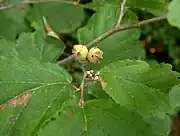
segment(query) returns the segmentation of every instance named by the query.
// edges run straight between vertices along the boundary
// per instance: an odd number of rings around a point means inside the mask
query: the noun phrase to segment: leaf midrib
[[[32,92],[44,87],[47,87],[55,85],[59,85],[63,84],[66,85],[70,83],[62,82],[54,82],[52,83],[42,83],[42,85],[40,86],[38,86],[34,88],[32,88],[26,91],[20,93],[9,100],[2,104],[0,106],[5,104],[12,100],[16,97],[23,95],[23,94],[28,92]],[[24,83],[20,82],[18,83],[22,84]],[[13,82],[11,83],[15,83],[17,82]],[[35,84],[36,84],[36,83],[35,82]]]

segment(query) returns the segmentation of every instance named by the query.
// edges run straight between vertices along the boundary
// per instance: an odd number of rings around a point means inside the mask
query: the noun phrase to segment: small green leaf
[[[180,96],[180,86],[176,86],[174,87],[173,87],[169,93],[170,100],[171,104],[174,109],[180,108],[180,98],[179,100]]]
[[[19,4],[24,2],[24,0],[5,0],[6,3],[11,4]]]
[[[40,131],[39,136],[48,136],[52,135],[65,136],[81,136],[84,131],[85,127],[85,123],[83,109],[74,105],[67,103],[68,104],[64,104],[63,108],[60,110],[56,116],[55,115],[52,121],[51,121]]]
[[[51,61],[51,62],[56,60],[63,52],[65,48],[65,46],[62,40],[53,38],[54,37],[47,36],[42,23],[39,21],[40,22],[35,22],[33,23],[33,27],[35,27],[36,31],[32,33],[23,33],[21,34],[16,42],[17,43],[11,43],[7,41],[3,40],[5,39],[0,40],[0,55],[5,56],[11,56],[15,57],[16,56],[22,60],[27,60],[31,58],[34,58],[41,61],[47,62]]]
[[[86,27],[84,27],[79,29],[78,28],[77,38],[78,36],[79,43],[83,45],[88,44],[86,43],[90,41],[93,40],[93,31],[90,31],[90,29]]]
[[[128,108],[133,109],[142,114],[143,115],[153,115],[161,117],[164,117],[166,112],[167,113],[171,111],[171,107],[169,103],[168,93],[172,87],[180,83],[180,81],[178,78],[179,74],[176,72],[171,71],[171,66],[167,64],[162,64],[153,66],[152,68],[146,63],[142,61],[134,60],[125,60],[123,61],[117,61],[110,64],[101,69],[101,75],[103,79],[106,84],[105,90],[108,95],[117,103],[127,107]]]
[[[167,9],[167,0],[127,0],[126,5],[127,6],[131,8],[138,8],[144,11],[146,11],[154,14],[155,15],[162,15],[166,13]],[[99,8],[104,6],[106,4],[110,4],[114,6],[119,6],[120,8],[120,3],[122,3],[122,0],[109,0],[103,1],[97,0],[93,0],[92,3],[88,4],[86,4],[87,8],[93,9],[95,10],[99,9]]]
[[[89,84],[88,82],[86,89],[85,87],[85,91],[89,92],[88,93],[93,95],[94,97],[102,99],[109,99],[109,97],[106,93],[102,88],[101,84],[98,82],[90,82]]]
[[[14,47],[14,43],[11,42],[6,40],[3,38],[1,38],[0,41],[0,56],[11,57],[17,57],[18,55],[18,54],[15,48]]]
[[[168,131],[169,123],[167,118],[162,119],[155,117],[144,118],[140,115],[137,113],[120,106],[116,104],[109,100],[91,100],[86,103],[84,110],[70,104],[66,104],[54,117],[52,121],[51,121],[41,130],[40,135],[41,136],[57,135],[70,136],[81,136],[79,135],[88,136],[104,136],[106,135],[111,136],[128,135],[135,136],[139,135],[148,136],[163,136],[167,135]],[[132,131],[127,131],[127,130],[131,130]],[[158,127],[154,127],[158,125]]]
[[[0,121],[1,131],[7,132],[4,136],[11,136],[11,132],[13,131],[13,136],[35,135],[39,130],[42,124],[59,110],[64,102],[71,98],[72,98],[72,87],[71,82],[72,80],[70,75],[62,68],[54,64],[48,63],[41,63],[35,60],[24,62],[17,59],[13,59],[1,58],[0,61],[1,68],[0,73],[0,94],[1,92],[0,99]]]
[[[178,0],[174,0],[170,3],[169,7],[169,11],[167,15],[168,20],[171,25],[174,26],[178,27],[180,30],[180,14],[179,16],[180,8],[179,10],[180,5],[180,1]]]
[[[170,116],[167,116],[164,118],[163,119],[152,116],[150,117],[145,117],[144,120],[150,124],[151,124],[152,128],[152,131],[158,136],[169,136],[169,132],[171,128],[169,127],[171,127],[170,123],[171,125],[171,121],[169,117]]]
[[[103,57],[103,59],[100,64],[97,64],[94,66],[99,68],[112,62],[115,60],[122,59],[134,59],[132,58],[142,59],[145,57],[145,53],[143,47],[139,42],[138,40],[140,35],[140,33],[139,29],[130,29],[132,30],[127,30],[119,32],[109,37],[102,41],[98,44],[99,48],[104,52]],[[104,7],[100,8],[100,9],[97,13],[92,16],[85,27],[79,29],[77,34],[78,40],[80,44],[86,44],[94,39],[98,37],[102,34],[106,32],[114,26],[117,21],[119,14],[119,7],[114,7],[110,5],[105,5]],[[125,14],[123,22],[122,20],[122,25],[127,25],[132,23],[139,22],[138,21],[135,14],[130,11],[129,11]]]
[[[139,8],[139,9],[147,11],[154,14],[155,15],[159,15],[157,16],[164,15],[165,15],[167,11],[167,7],[168,3],[167,0],[127,0],[127,4],[131,6],[129,7],[135,8]]]
[[[27,13],[28,9],[23,9],[13,8],[15,9],[10,9],[2,11],[0,11],[0,37],[4,37],[5,39],[12,40],[12,41],[16,39],[17,35],[21,33],[22,32],[27,32],[30,28],[27,23],[25,19],[25,17]]]
[[[49,24],[55,32],[62,33],[69,33],[73,31],[78,27],[79,27],[84,19],[84,11],[82,7],[75,6],[61,3],[59,2],[49,2],[47,3],[35,4],[30,11],[29,15],[28,16],[28,20],[31,22],[36,21],[40,19],[42,19],[43,16],[45,16]]]
[[[87,128],[86,135],[89,136],[140,136],[140,135],[147,136],[165,136],[167,133],[168,122],[154,117],[154,120],[150,122],[150,121],[146,120],[140,115],[137,113],[127,109],[127,108],[117,105],[111,101],[109,100],[92,100],[88,102],[87,101],[85,108],[85,113],[87,121]],[[158,128],[155,128],[153,122],[155,123],[155,121],[160,125],[161,125],[162,130],[158,130]]]

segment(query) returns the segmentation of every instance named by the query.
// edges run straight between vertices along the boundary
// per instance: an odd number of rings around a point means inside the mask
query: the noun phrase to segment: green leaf
[[[91,83],[87,83],[87,87],[85,88],[85,92],[89,92],[88,93],[93,95],[94,97],[102,99],[109,99],[109,97],[106,93],[102,88],[101,84],[98,82],[89,82]]]
[[[81,136],[79,135],[88,136],[104,136],[106,135],[111,136],[128,135],[135,136],[139,135],[148,136],[164,136],[167,134],[168,130],[169,123],[167,118],[162,119],[154,117],[150,118],[144,118],[140,115],[137,113],[120,106],[116,104],[109,100],[92,100],[87,102],[85,108],[81,109],[74,105],[68,104],[64,105],[62,109],[54,116],[53,120],[48,123],[40,132],[40,136],[58,135],[69,136]],[[158,127],[154,127],[158,125]]]
[[[131,6],[129,7],[135,8],[139,8],[139,9],[147,11],[154,14],[155,15],[160,15],[158,16],[166,14],[167,10],[167,6],[168,4],[167,0],[127,0],[127,4]]]
[[[62,40],[53,38],[54,37],[47,36],[42,23],[39,21],[40,22],[35,22],[33,23],[33,27],[35,27],[36,31],[32,33],[23,33],[21,34],[16,42],[17,43],[11,43],[7,41],[3,40],[5,39],[0,40],[0,55],[5,56],[16,56],[22,60],[27,60],[31,58],[36,58],[34,59],[40,60],[45,62],[54,61],[62,54],[65,48],[65,46]]]
[[[56,113],[61,108],[62,104],[72,98],[72,87],[71,82],[72,80],[70,75],[62,68],[54,64],[48,63],[41,63],[35,60],[24,62],[20,60],[16,59],[9,59],[1,57],[0,62],[1,67],[0,74],[0,94],[1,92],[0,99],[0,121],[1,131],[6,132],[5,136],[11,136],[13,131],[13,136],[35,135],[39,130],[42,124],[48,119]]]
[[[127,0],[126,5],[131,8],[138,8],[144,11],[146,11],[154,14],[155,15],[162,15],[166,13],[167,9],[167,0]],[[92,3],[88,4],[86,4],[87,8],[90,8],[96,10],[105,5],[106,4],[110,4],[115,6],[119,6],[120,8],[120,2],[121,4],[122,0],[109,0],[103,1],[97,0],[93,0]]]
[[[171,107],[169,103],[169,100],[167,92],[169,92],[172,87],[180,83],[180,81],[178,78],[179,74],[176,72],[171,71],[171,67],[169,64],[165,64],[155,65],[151,67],[146,63],[142,61],[136,60],[125,60],[123,61],[117,61],[108,65],[101,69],[101,74],[102,78],[106,84],[105,89],[106,93],[117,103],[127,107],[127,108],[135,110],[143,115],[152,115],[161,117],[165,117],[165,113],[167,113],[171,111]]]
[[[14,49],[14,43],[11,42],[6,40],[3,38],[1,38],[0,41],[0,56],[11,57],[17,57],[18,56],[18,52],[17,54],[15,47]]]
[[[24,2],[24,0],[5,0],[6,3],[11,4],[19,4]]]
[[[163,119],[151,116],[152,117],[145,117],[144,120],[150,124],[151,124],[152,128],[152,131],[158,136],[169,136],[169,131],[171,130],[170,126],[171,128],[171,121],[169,117],[170,116],[167,116]]]
[[[45,16],[49,24],[55,32],[65,33],[69,33],[73,31],[78,27],[79,27],[84,19],[84,11],[82,7],[75,6],[71,5],[64,4],[59,2],[49,2],[47,3],[35,4],[32,8],[29,13],[28,20],[31,22],[36,21],[40,19],[42,19],[43,16]]]
[[[53,120],[48,123],[41,131],[39,134],[39,136],[48,136],[52,135],[65,136],[81,136],[84,131],[85,127],[84,113],[83,112],[82,108],[76,106],[68,103],[66,104],[64,104],[63,108],[60,110],[56,116],[54,116]]]
[[[11,9],[0,11],[0,37],[3,37],[9,40],[15,40],[18,34],[20,34],[22,32],[26,32],[31,28],[28,25],[27,20],[26,22],[25,17],[27,13],[28,9],[23,9],[13,8],[15,9]]]
[[[139,42],[138,40],[140,35],[140,33],[139,29],[129,29],[131,30],[127,30],[119,32],[109,37],[102,41],[98,44],[99,48],[104,52],[103,57],[103,59],[100,64],[96,64],[95,68],[96,67],[100,68],[107,64],[119,59],[131,59],[133,58],[142,59],[145,57],[145,53],[143,47]],[[80,44],[86,44],[92,40],[98,37],[102,34],[106,32],[114,26],[117,21],[119,14],[119,7],[114,7],[110,5],[106,5],[100,9],[97,13],[92,16],[85,27],[78,30],[77,36]],[[138,22],[137,18],[136,18],[135,14],[130,11],[128,11],[124,17],[124,19],[121,24],[127,25],[133,23]]]
[[[180,30],[180,17],[179,13],[180,11],[179,7],[180,5],[180,1],[178,0],[174,0],[170,3],[169,8],[169,12],[168,10],[167,18],[169,22],[172,26],[175,26],[179,28]]]
[[[131,136],[141,136],[139,135],[148,136],[163,136],[167,135],[168,129],[167,131],[168,124],[169,126],[168,122],[154,117],[154,118],[153,122],[152,119],[151,122],[146,119],[146,120],[140,115],[138,113],[131,111],[124,107],[122,107],[108,100],[94,100],[87,102],[85,108],[85,113],[87,121],[87,130],[86,135],[89,136],[126,136],[124,135]],[[161,125],[162,130],[157,129],[161,127],[156,128],[153,126],[155,121],[160,125]]]
[[[180,108],[180,98],[179,100],[180,94],[180,86],[176,86],[174,87],[173,87],[169,93],[170,100],[171,104],[174,109]]]
[[[151,67],[154,66],[159,65],[158,61],[154,59],[146,59],[146,63],[148,63]]]

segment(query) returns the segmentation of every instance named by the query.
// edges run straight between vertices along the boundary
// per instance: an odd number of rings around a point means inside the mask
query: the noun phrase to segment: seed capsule
[[[85,60],[88,54],[88,50],[86,46],[84,45],[74,45],[72,51],[72,53],[76,56],[76,60]]]
[[[92,63],[99,63],[102,58],[103,60],[103,53],[99,48],[95,47],[94,47],[92,48],[91,48],[87,56],[88,60]]]

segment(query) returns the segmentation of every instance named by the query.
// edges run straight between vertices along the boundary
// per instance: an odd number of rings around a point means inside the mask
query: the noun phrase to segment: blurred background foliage
[[[150,24],[152,25],[147,25],[142,28],[141,29],[141,35],[140,39],[142,42],[146,51],[148,60],[149,59],[154,59],[158,61],[159,62],[171,63],[173,66],[175,70],[180,71],[180,34],[179,36],[180,31],[178,28],[174,27],[172,27],[166,20],[161,22]],[[138,11],[138,15],[140,20],[142,20],[147,19],[153,17],[153,15],[144,12]]]

